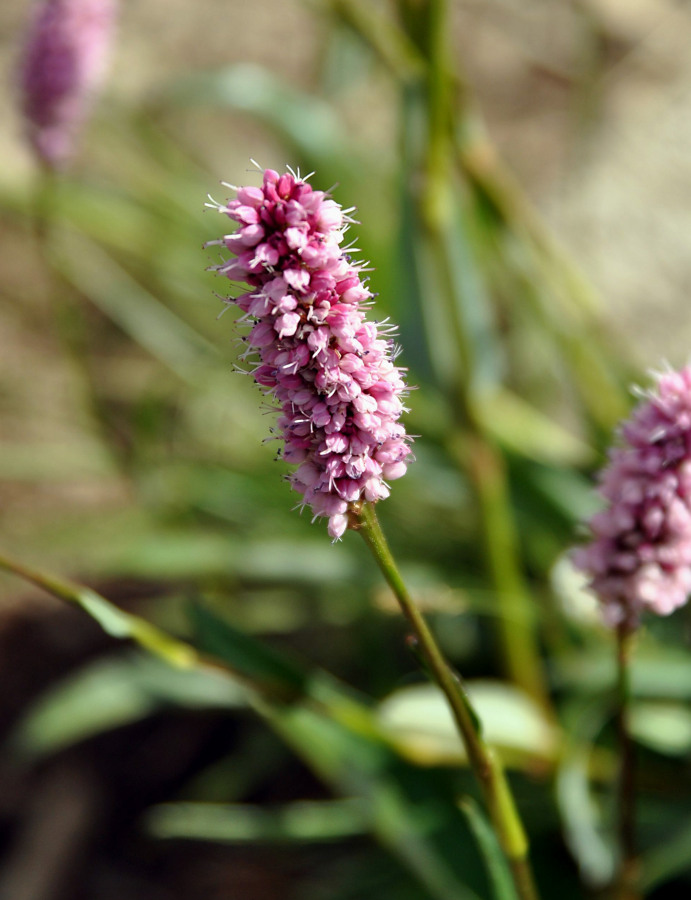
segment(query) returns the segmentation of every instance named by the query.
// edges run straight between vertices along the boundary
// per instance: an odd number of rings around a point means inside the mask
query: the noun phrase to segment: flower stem
[[[528,857],[528,840],[502,767],[498,759],[482,738],[479,721],[467,694],[462,680],[446,659],[426,621],[407,589],[397,568],[373,506],[366,502],[361,509],[354,527],[362,535],[393,592],[417,640],[419,651],[433,679],[445,694],[471,766],[479,785],[494,829],[511,868],[516,889],[521,900],[537,900],[537,894]]]
[[[634,634],[626,624],[617,629],[617,725],[620,759],[620,770],[618,786],[618,828],[620,848],[620,859],[615,894],[617,900],[636,900],[641,895],[635,886],[637,871],[637,864],[635,850],[635,755],[629,727],[629,714],[631,694],[631,676],[630,661]]]

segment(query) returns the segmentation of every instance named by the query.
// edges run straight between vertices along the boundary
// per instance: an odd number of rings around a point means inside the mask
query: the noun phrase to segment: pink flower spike
[[[22,104],[30,143],[39,159],[50,168],[60,168],[72,155],[77,134],[88,113],[93,96],[100,86],[105,72],[116,12],[116,0],[45,0],[38,8],[27,38],[21,73]]]
[[[411,452],[405,430],[398,421],[404,409],[400,399],[406,390],[402,370],[394,364],[394,345],[390,327],[368,322],[362,304],[373,296],[362,281],[358,267],[340,248],[348,219],[339,205],[296,175],[265,170],[262,187],[238,187],[236,200],[217,205],[217,210],[239,224],[235,234],[209,244],[224,246],[235,257],[213,267],[217,274],[249,283],[250,291],[228,301],[238,305],[251,325],[248,345],[256,355],[254,379],[276,402],[284,460],[299,467],[288,478],[315,516],[328,518],[328,534],[336,541],[341,538],[362,502],[376,502],[390,494],[385,479],[395,480],[405,473]]]
[[[600,601],[604,620],[608,625],[630,631],[636,628],[644,611],[667,615],[687,602],[691,585],[691,366],[677,372],[668,372],[657,376],[657,383],[620,429],[621,445],[609,451],[609,463],[600,474],[599,494],[608,502],[606,508],[595,515],[589,523],[592,539],[590,543],[573,551],[573,563],[590,577],[589,585]]]

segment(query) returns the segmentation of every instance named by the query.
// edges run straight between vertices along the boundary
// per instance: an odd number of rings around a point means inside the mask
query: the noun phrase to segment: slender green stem
[[[113,441],[113,428],[107,412],[100,400],[88,358],[88,345],[87,322],[83,300],[61,272],[59,262],[59,243],[56,239],[59,231],[59,199],[61,188],[60,178],[48,168],[41,170],[36,189],[33,223],[38,253],[49,284],[49,298],[55,333],[60,344],[64,360],[71,370],[74,377],[77,394],[83,410],[96,429],[105,450],[119,455],[119,461],[124,462],[120,441]]]
[[[445,389],[456,426],[451,452],[468,475],[475,494],[488,570],[499,603],[498,642],[508,676],[539,703],[551,718],[553,714],[543,672],[530,596],[524,582],[504,460],[477,412],[484,387],[491,390],[496,374],[490,360],[496,347],[491,305],[473,258],[472,246],[464,239],[454,191],[456,175],[456,118],[460,91],[452,67],[448,26],[448,3],[444,0],[400,0],[401,18],[411,39],[416,41],[427,68],[423,106],[427,124],[425,144],[416,163],[416,203],[420,230],[419,251],[425,257],[432,280],[429,300],[440,312],[438,320],[453,342],[454,352],[443,374]],[[436,332],[429,337],[431,347],[438,340]]]
[[[617,726],[620,760],[620,769],[618,787],[618,830],[620,846],[619,872],[617,877],[615,893],[617,900],[635,900],[641,895],[636,888],[637,866],[635,846],[635,755],[629,727],[629,714],[631,694],[631,673],[630,662],[633,639],[633,634],[628,626],[624,625],[617,630]]]
[[[341,21],[369,44],[373,51],[394,77],[404,84],[415,82],[423,77],[424,64],[413,42],[405,32],[396,25],[389,16],[368,0],[326,0],[326,4]]]
[[[469,762],[478,782],[494,829],[512,870],[515,886],[521,900],[536,900],[537,894],[528,857],[528,840],[502,767],[496,756],[483,740],[478,719],[465,690],[462,679],[454,671],[446,659],[426,621],[406,587],[394,560],[373,506],[365,502],[353,526],[363,537],[393,592],[417,640],[420,653],[431,676],[445,694],[467,754]]]
[[[462,464],[469,474],[477,499],[489,573],[495,588],[499,610],[497,623],[498,641],[509,677],[537,701],[548,716],[553,717],[553,710],[546,687],[535,628],[535,608],[528,593],[520,567],[518,539],[512,513],[507,473],[503,457],[497,448],[481,433],[467,434],[458,443],[457,451]]]

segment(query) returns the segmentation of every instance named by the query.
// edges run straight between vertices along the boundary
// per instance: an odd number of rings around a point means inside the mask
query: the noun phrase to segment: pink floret
[[[279,409],[278,423],[285,461],[298,466],[288,479],[316,517],[328,518],[328,533],[335,541],[345,533],[354,504],[382,499],[390,494],[385,479],[395,480],[405,473],[411,452],[405,430],[398,421],[405,410],[401,399],[406,390],[402,369],[394,364],[395,349],[387,326],[385,338],[376,323],[367,321],[363,306],[372,296],[361,278],[359,267],[340,248],[349,220],[338,204],[293,174],[265,170],[262,187],[241,187],[236,198],[216,207],[239,225],[235,233],[212,243],[224,246],[235,258],[212,267],[220,275],[249,285],[251,290],[227,301],[239,305],[251,327],[247,341],[257,360],[253,373],[255,379],[275,400]]]

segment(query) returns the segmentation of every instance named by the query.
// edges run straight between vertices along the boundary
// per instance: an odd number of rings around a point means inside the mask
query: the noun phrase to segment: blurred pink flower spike
[[[589,522],[593,538],[591,543],[576,550],[573,556],[575,565],[590,576],[590,587],[600,600],[605,621],[611,626],[631,631],[636,628],[644,610],[664,616],[686,603],[691,589],[691,366],[679,372],[670,371],[656,376],[657,383],[620,429],[621,445],[610,451],[609,462],[600,475],[599,492],[609,505]]]
[[[21,69],[22,105],[29,142],[40,161],[50,169],[63,167],[73,154],[76,137],[89,112],[92,100],[104,77],[116,12],[116,0],[45,0],[37,9],[27,37]]]
[[[314,190],[299,174],[264,171],[262,187],[237,187],[236,197],[225,204],[209,204],[239,224],[237,231],[211,243],[229,250],[233,258],[211,268],[219,274],[250,286],[250,291],[228,299],[246,313],[240,321],[250,322],[251,330],[245,340],[255,361],[252,372],[256,382],[278,403],[278,436],[283,442],[283,458],[298,468],[288,477],[293,488],[303,496],[300,506],[310,506],[315,518],[327,517],[330,537],[340,539],[350,523],[350,516],[363,501],[374,502],[389,496],[388,482],[404,475],[411,451],[404,427],[399,422],[406,388],[401,368],[396,366],[392,326],[366,320],[365,310],[372,296],[361,277],[362,266],[353,262],[340,246],[351,219],[340,206],[323,192]]]

